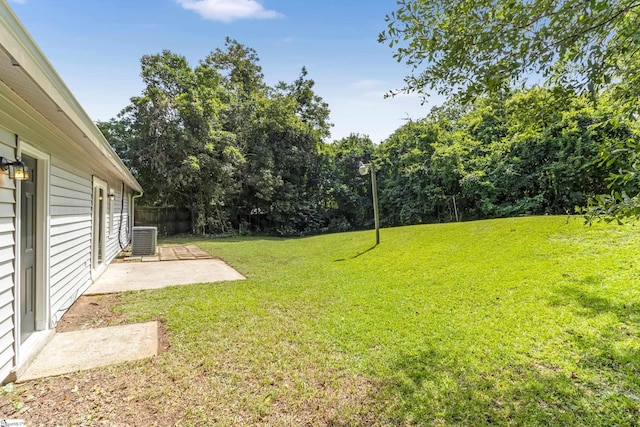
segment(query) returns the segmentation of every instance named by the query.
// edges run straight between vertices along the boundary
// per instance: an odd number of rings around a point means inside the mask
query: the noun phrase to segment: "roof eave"
[[[0,0],[0,41],[4,49],[10,54],[13,59],[33,81],[58,107],[86,137],[80,144],[90,143],[101,152],[104,157],[121,175],[126,184],[135,191],[142,193],[143,189],[112,148],[104,136],[71,92],[9,6],[5,0]]]

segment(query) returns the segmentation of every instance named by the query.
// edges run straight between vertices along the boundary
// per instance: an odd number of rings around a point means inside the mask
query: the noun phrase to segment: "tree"
[[[413,71],[405,80],[404,91],[416,91],[426,95],[431,89],[443,94],[460,94],[463,99],[470,100],[482,94],[494,94],[530,80],[541,80],[568,93],[589,93],[595,101],[605,92],[613,94],[619,113],[635,121],[640,110],[640,0],[398,0],[399,8],[388,17],[388,27],[378,38],[395,49],[394,57],[399,61],[405,61]],[[615,182],[635,180],[632,168],[628,166]],[[632,144],[625,141],[624,152],[639,153],[640,143],[637,138]],[[621,213],[637,216],[640,210],[631,210],[621,203]],[[615,147],[603,151],[608,160]],[[622,199],[622,193],[614,191],[613,200]],[[625,196],[626,200],[638,200],[630,196]]]
[[[243,162],[235,171],[235,181],[241,187],[231,202],[233,207],[231,212],[232,222],[238,226],[252,231],[275,232],[284,235],[318,232],[322,224],[320,185],[320,165],[318,147],[322,138],[329,135],[329,106],[313,91],[314,81],[307,78],[308,72],[304,67],[300,76],[293,84],[280,83],[273,89],[265,83],[257,52],[227,37],[224,50],[217,49],[201,62],[202,66],[214,70],[222,77],[222,86],[226,89],[225,108],[221,115],[223,129],[234,134],[235,144],[242,156]]]
[[[306,67],[303,67],[300,76],[291,85],[281,81],[277,86],[277,90],[294,99],[298,107],[296,113],[301,120],[308,125],[311,130],[315,131],[320,139],[326,139],[330,134],[330,129],[332,125],[329,121],[330,110],[328,104],[312,90],[315,85],[314,80],[307,78],[308,74]]]
[[[463,108],[453,100],[433,110],[425,119],[403,125],[375,150],[380,163],[382,220],[387,224],[403,225],[421,222],[448,221],[454,219],[455,209],[464,219],[512,216],[526,214],[562,214],[586,203],[587,199],[605,190],[605,178],[612,169],[596,162],[600,152],[609,146],[621,144],[633,138],[633,130],[623,124],[616,127],[610,122],[613,112],[603,100],[595,110],[585,96],[571,95],[544,88],[534,88],[523,91],[507,91],[490,96],[482,96]]]
[[[226,50],[217,49],[209,54],[200,64],[213,68],[223,76],[223,83],[229,91],[235,92],[241,97],[249,97],[256,92],[264,92],[268,86],[264,83],[262,69],[258,64],[259,60],[257,53],[254,49],[244,46],[236,40],[227,37],[225,41],[225,46]]]
[[[628,107],[637,112],[637,101],[640,87],[626,83],[628,79],[638,82],[637,70],[640,63],[640,40],[638,36],[640,25],[640,1],[631,0],[399,0],[399,9],[388,17],[388,29],[380,34],[380,40],[396,48],[395,57],[411,66],[415,73],[406,78],[407,90],[427,91],[435,89],[442,93],[460,91],[470,96],[499,90],[533,76],[564,83],[560,86],[586,89],[594,93],[600,88],[612,82],[625,82]]]
[[[378,173],[380,192],[380,210],[382,223],[390,225],[404,225],[437,221],[446,209],[446,198],[441,187],[436,183],[437,177],[431,166],[431,158],[434,152],[433,146],[440,136],[439,128],[426,120],[416,121],[410,120],[400,127],[381,144],[376,151],[380,169]]]
[[[369,175],[361,176],[358,172],[359,162],[369,163],[372,159],[375,145],[367,135],[352,134],[330,144],[324,144],[323,149],[326,155],[323,170],[325,200],[324,204],[328,212],[328,228],[333,231],[344,231],[372,226],[372,215],[373,207]]]
[[[314,82],[303,67],[300,77],[291,84],[282,83],[270,88],[265,82],[256,52],[232,39],[227,38],[224,49],[216,49],[192,69],[183,56],[165,50],[160,54],[142,56],[141,73],[145,87],[142,95],[131,98],[131,104],[122,111],[116,119],[98,124],[114,148],[145,189],[142,202],[149,205],[187,207],[192,213],[194,233],[226,233],[230,228],[287,235],[316,233],[325,228],[326,216],[324,206],[322,138],[329,136],[329,107],[313,90]]]
[[[133,97],[130,105],[121,112],[118,118],[106,123],[100,123],[100,127],[145,189],[144,203],[158,206],[183,206],[188,208],[192,214],[194,232],[218,232],[227,230],[229,220],[223,209],[234,187],[232,180],[233,172],[242,159],[237,149],[233,145],[233,137],[222,129],[220,117],[224,109],[221,99],[225,97],[225,90],[221,85],[221,76],[214,70],[201,65],[192,70],[184,57],[165,50],[160,54],[143,56],[141,60],[141,75],[146,86],[141,96]]]
[[[318,211],[321,207],[318,150],[319,138],[296,113],[298,105],[292,97],[277,95],[270,98],[261,98],[254,105],[255,119],[246,123],[242,131],[242,148],[246,162],[241,169],[242,173],[238,178],[242,184],[242,189],[235,205],[241,218],[252,231],[275,232],[281,235],[292,235],[318,232],[321,227],[322,216]]]

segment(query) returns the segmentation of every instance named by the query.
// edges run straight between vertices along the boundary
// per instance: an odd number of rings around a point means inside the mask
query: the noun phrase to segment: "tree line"
[[[420,120],[407,122],[377,146],[365,135],[354,134],[333,142],[326,141],[330,134],[329,107],[314,91],[314,82],[304,67],[296,81],[269,86],[265,82],[256,51],[228,38],[224,49],[217,49],[192,68],[184,57],[169,51],[141,58],[141,74],[146,88],[116,118],[97,124],[146,191],[140,202],[149,206],[184,206],[192,212],[193,233],[204,234],[239,232],[265,233],[289,236],[365,228],[373,225],[370,175],[360,176],[357,170],[360,161],[373,163],[378,173],[381,224],[387,226],[449,221],[457,217],[472,219],[519,215],[572,213],[597,195],[610,193],[607,178],[633,162],[623,154],[605,155],[639,137],[635,121],[620,121],[616,103],[604,97],[595,105],[589,97],[568,89],[535,87],[521,90],[505,89],[476,97],[473,103],[455,96]]]
[[[409,66],[410,74],[405,77],[405,86],[400,92],[415,92],[427,97],[432,92],[456,96],[468,102],[482,95],[496,95],[509,88],[525,86],[533,78],[548,87],[563,88],[557,94],[567,93],[571,97],[575,93],[585,94],[593,102],[614,102],[617,106],[616,114],[608,120],[614,124],[623,119],[636,123],[640,115],[640,3],[636,0],[458,0],[399,0],[396,10],[386,16],[387,28],[379,34],[379,42],[387,44],[394,50],[393,57]],[[622,139],[604,148],[600,161],[608,167],[619,166],[609,175],[610,192],[597,195],[583,212],[590,218],[618,219],[640,218],[640,174],[635,159],[640,152],[640,138]]]

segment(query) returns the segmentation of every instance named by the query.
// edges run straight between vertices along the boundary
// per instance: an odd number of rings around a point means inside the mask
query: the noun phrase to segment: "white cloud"
[[[240,19],[271,19],[283,16],[275,10],[266,10],[257,0],[175,0],[185,9],[194,11],[201,15],[203,18],[216,21],[229,22]]]
[[[372,79],[366,79],[355,82],[351,85],[356,88],[367,89],[376,88],[386,83],[384,81]]]
[[[361,96],[365,99],[369,98],[380,99],[384,99],[386,94],[389,92],[378,90],[370,90],[362,93],[361,92]]]
[[[416,92],[409,92],[409,93],[402,91],[392,90],[387,82],[381,80],[369,79],[365,79],[352,83],[351,86],[358,91],[364,97],[370,97],[383,98],[387,97],[396,98],[415,98],[419,99],[420,95]]]
[[[421,95],[418,93],[414,91],[415,92],[407,92],[402,91],[394,93],[393,98],[410,98],[421,99]]]

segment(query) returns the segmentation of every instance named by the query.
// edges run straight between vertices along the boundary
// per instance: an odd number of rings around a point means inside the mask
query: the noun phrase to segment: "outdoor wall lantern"
[[[22,161],[18,158],[12,162],[8,161],[5,157],[0,157],[0,169],[4,171],[8,171],[9,178],[17,180],[27,180],[29,177],[28,169]]]
[[[115,201],[115,194],[114,189],[110,189],[109,192],[109,197],[110,201]]]
[[[376,171],[373,163],[368,163],[366,164],[361,161],[359,164],[358,171],[363,176],[370,172],[371,174],[372,188],[372,192],[374,211],[374,218],[376,237],[376,245],[380,243],[379,230],[379,216],[378,201],[377,188]]]

